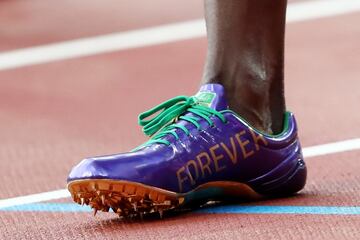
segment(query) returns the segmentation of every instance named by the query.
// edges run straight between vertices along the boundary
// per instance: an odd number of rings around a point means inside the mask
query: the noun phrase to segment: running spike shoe
[[[123,217],[136,216],[156,212],[162,215],[163,211],[180,208],[192,203],[228,198],[235,199],[255,199],[266,196],[294,194],[304,187],[306,180],[306,169],[297,132],[297,126],[293,113],[285,112],[283,131],[276,135],[267,135],[254,128],[237,114],[228,108],[224,88],[218,84],[205,84],[195,96],[177,96],[139,115],[139,123],[143,128],[143,132],[150,137],[148,141],[129,152],[111,155],[87,158],[73,168],[68,178],[68,189],[76,203],[90,205],[94,210],[113,211]]]

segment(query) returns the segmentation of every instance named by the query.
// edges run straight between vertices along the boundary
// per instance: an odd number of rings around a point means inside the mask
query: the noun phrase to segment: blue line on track
[[[328,206],[253,206],[235,205],[230,206],[221,206],[217,207],[198,210],[197,212],[208,213],[223,213],[254,214],[305,214],[326,215],[330,214],[341,215],[360,215],[360,207]]]
[[[202,209],[195,211],[198,213],[210,213],[219,214],[223,213],[236,214],[303,214],[326,215],[332,214],[337,215],[360,215],[360,206],[353,207],[339,206],[256,206],[234,205],[229,206],[225,206],[211,207]],[[21,205],[10,207],[0,209],[0,211],[15,212],[13,211],[28,212],[28,211],[35,212],[89,212],[92,210],[87,206],[81,206],[76,204],[70,203],[35,203],[33,204],[29,204]]]
[[[23,212],[21,211],[28,212],[26,211],[39,212],[91,212],[90,208],[86,206],[82,206],[77,204],[71,203],[35,203],[31,204],[28,204],[13,206],[12,207],[0,208],[0,211],[18,211]]]

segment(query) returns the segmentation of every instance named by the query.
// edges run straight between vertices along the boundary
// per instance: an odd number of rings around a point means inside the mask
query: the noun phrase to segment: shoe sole
[[[102,179],[87,179],[75,180],[68,183],[68,188],[74,201],[82,205],[86,204],[92,207],[95,215],[98,210],[107,212],[111,209],[121,217],[134,217],[157,212],[162,217],[164,211],[174,209],[178,209],[191,204],[196,204],[205,203],[210,200],[229,199],[254,200],[259,200],[270,196],[289,195],[296,193],[304,187],[306,181],[307,171],[305,164],[302,159],[298,159],[292,169],[282,176],[257,186],[256,184],[252,187],[244,183],[227,181],[208,182],[199,186],[193,190],[186,193],[178,193],[147,185],[140,183],[122,180]]]
[[[230,196],[248,200],[258,200],[262,198],[262,195],[255,192],[252,188],[247,185],[242,183],[221,181],[217,182],[210,182],[199,186],[195,189],[187,193],[177,193],[135,182],[118,180],[100,179],[83,179],[73,181],[68,184],[68,188],[74,201],[82,205],[90,205],[94,210],[94,216],[98,210],[107,212],[111,209],[121,217],[127,217],[142,216],[146,214],[157,212],[162,217],[164,211],[172,209],[177,209],[202,199],[207,198],[206,202],[212,198]]]

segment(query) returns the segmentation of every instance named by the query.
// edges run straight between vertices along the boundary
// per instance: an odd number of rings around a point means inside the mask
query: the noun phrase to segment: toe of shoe
[[[74,167],[72,169],[68,177],[68,182],[75,181],[73,180],[87,179],[102,178],[106,178],[108,175],[108,173],[99,159],[95,158],[88,158],[84,159],[78,164]]]
[[[126,180],[130,181],[139,178],[139,172],[137,171],[137,167],[138,161],[137,157],[130,154],[119,154],[113,155],[88,158],[84,159],[77,165],[72,169],[68,177],[67,181],[69,182],[77,180],[86,179],[111,179]]]

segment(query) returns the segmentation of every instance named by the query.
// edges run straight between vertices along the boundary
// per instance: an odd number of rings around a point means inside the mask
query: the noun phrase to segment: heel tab
[[[283,132],[285,132],[285,126],[288,132],[291,128],[291,130],[297,132],[298,126],[294,113],[290,112],[291,111],[286,111],[284,114],[284,127]]]

